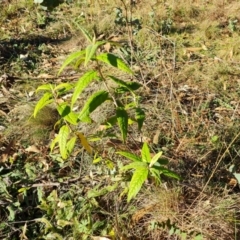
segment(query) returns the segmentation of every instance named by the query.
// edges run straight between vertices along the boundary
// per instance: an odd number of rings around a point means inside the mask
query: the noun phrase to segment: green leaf
[[[104,102],[108,99],[108,92],[104,91],[99,91],[95,93],[88,99],[80,113],[78,117],[81,121],[90,123],[91,122],[90,113],[91,113]]]
[[[135,169],[138,170],[136,169],[144,167],[146,168],[148,167],[146,163],[142,162],[138,162],[140,161],[136,162],[133,162],[125,166],[121,167],[120,171],[121,170],[122,171],[126,171],[131,169]]]
[[[138,124],[138,129],[140,132],[143,125],[143,123],[145,119],[145,111],[144,113],[143,109],[139,108],[136,108],[135,111],[135,118]]]
[[[41,90],[45,91],[49,91],[52,92],[53,90],[53,85],[51,84],[45,84],[40,86],[39,86],[36,91],[37,92]]]
[[[15,212],[12,206],[8,205],[10,206],[7,206],[6,208],[9,212],[8,219],[9,221],[13,221],[15,218]]]
[[[70,155],[72,152],[75,146],[76,141],[77,137],[75,136],[73,137],[68,141],[66,146],[68,155]]]
[[[111,75],[107,76],[113,81],[118,84],[118,85],[123,87],[127,89],[132,92],[131,88],[127,86],[129,85],[124,81],[113,76],[109,76]]]
[[[157,167],[153,166],[152,168],[156,169],[161,173],[166,176],[177,179],[178,180],[182,179],[181,178],[178,174],[166,168],[162,167]]]
[[[68,155],[67,149],[66,144],[67,146],[67,141],[70,131],[69,127],[66,125],[65,125],[61,127],[59,131],[59,143],[60,153],[63,159],[67,159]]]
[[[17,190],[19,191],[17,192],[22,193],[26,193],[28,189],[29,191],[30,187],[23,187]]]
[[[125,109],[120,107],[119,106],[116,110],[116,114],[118,123],[122,136],[123,142],[127,141],[126,140],[128,129],[128,115]]]
[[[162,173],[158,170],[154,168],[150,168],[149,170],[151,174],[157,182],[158,184],[161,183],[161,180],[160,175]]]
[[[75,103],[77,99],[82,92],[88,85],[93,79],[97,77],[97,72],[95,71],[91,71],[87,72],[80,78],[79,79],[74,90],[74,91],[71,102],[71,108],[73,108],[73,106]]]
[[[66,226],[74,224],[72,222],[60,219],[58,220],[57,221],[57,225],[62,228],[66,227]]]
[[[117,122],[117,116],[115,115],[110,117],[105,121],[105,122],[100,125],[104,125],[107,127],[105,128],[110,128],[114,126]]]
[[[51,104],[53,101],[52,97],[52,93],[48,92],[47,91],[37,103],[35,107],[33,115],[34,117],[35,118],[37,114],[41,109],[47,105]]]
[[[60,104],[57,108],[57,110],[62,118],[71,124],[76,125],[77,125],[79,121],[78,116],[79,115],[72,111],[71,110],[70,106],[69,106],[65,103]]]
[[[107,42],[105,41],[98,41],[100,42],[96,42],[95,44],[88,45],[86,49],[86,53],[84,66],[87,66],[87,63],[92,59],[96,52],[99,46]]]
[[[36,222],[40,222],[45,224],[45,228],[47,228],[44,230],[48,229],[46,230],[50,229],[54,228],[53,227],[50,221],[49,221],[45,218],[39,218],[35,219]]]
[[[58,75],[60,75],[64,68],[68,65],[73,61],[74,61],[74,60],[79,58],[85,54],[85,50],[81,50],[83,51],[78,51],[73,53],[65,60],[60,69],[58,72]]]
[[[133,161],[141,162],[142,160],[140,157],[132,153],[124,151],[121,151],[116,153],[119,154]]]
[[[141,87],[143,86],[137,82],[127,81],[129,82],[125,82],[128,87],[127,88],[123,86],[120,87],[115,90],[118,94],[119,93],[129,92],[129,88],[130,90],[130,91],[134,92],[135,91]]]
[[[124,63],[121,59],[114,55],[109,53],[104,53],[99,55],[95,58],[98,60],[108,64],[121,70],[128,73],[133,74],[132,70]]]
[[[59,142],[59,135],[57,135],[52,141],[50,145],[50,152],[52,152],[57,142]]]
[[[141,152],[142,157],[142,161],[145,162],[150,163],[151,161],[151,157],[149,148],[147,143],[145,142],[143,145]]]
[[[96,188],[90,189],[87,193],[87,197],[88,199],[93,198],[100,197],[98,196],[107,195],[105,194],[113,191],[114,191],[118,185],[118,183],[113,184],[115,185],[110,185],[99,189],[99,186],[94,187]]]
[[[79,68],[79,67],[83,62],[84,64],[85,58],[86,57],[81,57],[83,58],[80,58],[75,62],[74,67],[75,69]]]
[[[54,91],[60,91],[61,93],[66,92],[70,90],[74,87],[74,85],[69,83],[62,83],[58,85],[54,88]]]
[[[130,183],[129,188],[127,199],[127,202],[130,202],[132,198],[134,198],[140,190],[145,180],[147,179],[148,175],[148,168],[146,167],[141,167],[136,170],[133,175]]]
[[[124,105],[124,109],[126,110],[131,109],[136,107],[137,103],[135,102],[131,102],[129,103]],[[126,101],[129,97],[125,97]]]
[[[150,169],[158,160],[162,155],[163,152],[161,151],[159,152],[155,155],[154,156],[151,160],[149,165]]]
[[[170,170],[168,170],[161,173],[164,174],[166,176],[177,179],[178,180],[182,179],[181,178],[179,175],[174,172]]]

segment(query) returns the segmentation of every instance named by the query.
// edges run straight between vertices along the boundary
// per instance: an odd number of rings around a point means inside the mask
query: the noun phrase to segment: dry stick
[[[218,161],[210,176],[208,180],[204,186],[202,190],[199,195],[195,199],[192,203],[188,209],[183,215],[183,216],[187,214],[193,205],[200,197],[204,192],[209,183],[217,169],[219,165],[222,161],[225,155],[229,150],[229,149],[240,135],[240,131],[233,139],[228,146]]]

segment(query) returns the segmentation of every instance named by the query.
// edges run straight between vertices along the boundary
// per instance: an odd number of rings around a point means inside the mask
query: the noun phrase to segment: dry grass
[[[235,239],[237,232],[236,226],[238,219],[238,215],[237,206],[239,203],[238,195],[231,195],[224,193],[214,196],[211,192],[207,193],[203,193],[193,184],[191,185],[186,185],[183,187],[176,187],[168,189],[162,188],[147,190],[138,198],[138,210],[132,215],[132,231],[136,238],[141,240],[141,236],[145,236],[144,239],[182,239],[185,233],[188,239],[192,239],[199,234],[203,235],[203,239]],[[155,229],[148,231],[155,226]],[[172,236],[169,235],[172,230]],[[197,200],[194,199],[197,195]]]

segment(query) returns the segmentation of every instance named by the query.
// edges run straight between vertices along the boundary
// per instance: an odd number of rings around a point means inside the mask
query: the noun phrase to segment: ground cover
[[[239,47],[240,21],[238,14],[240,7],[239,1],[180,1],[103,1],[65,1],[49,13],[29,0],[1,1],[0,56],[0,208],[0,239],[189,239],[239,239],[239,144],[240,140],[239,105],[239,65],[240,51]],[[82,26],[100,41],[104,40],[114,42],[117,46],[105,44],[100,48],[100,52],[111,52],[120,57],[134,71],[134,77],[108,68],[103,68],[102,73],[116,75],[126,81],[136,81],[143,86],[136,91],[146,116],[141,132],[134,125],[130,125],[127,142],[123,143],[116,127],[107,129],[102,123],[114,113],[110,104],[103,105],[94,111],[91,116],[95,122],[91,124],[80,123],[77,128],[89,141],[94,150],[94,154],[89,154],[79,141],[76,145],[72,154],[67,160],[63,160],[57,147],[50,153],[50,145],[60,128],[55,124],[60,117],[54,106],[50,105],[40,111],[36,118],[32,117],[35,105],[42,95],[34,91],[41,85],[50,83],[54,85],[76,82],[88,68],[82,66],[77,69],[70,65],[65,68],[61,75],[57,74],[67,56],[75,51],[86,49],[87,42],[77,25]],[[182,177],[179,181],[163,176],[160,185],[151,177],[146,180],[137,196],[132,201],[127,202],[126,190],[132,175],[131,171],[122,173],[118,170],[131,162],[115,153],[121,151],[129,151],[139,156],[144,142],[147,142],[152,156],[160,151],[164,152],[161,159],[168,162],[168,168]],[[95,83],[91,85],[78,100],[79,107],[98,87]],[[62,101],[68,101],[72,93],[62,96]]]

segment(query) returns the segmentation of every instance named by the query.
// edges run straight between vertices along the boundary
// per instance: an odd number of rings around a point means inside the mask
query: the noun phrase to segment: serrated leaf
[[[99,46],[100,46],[105,43],[107,42],[105,41],[98,41],[100,42],[96,42],[95,44],[88,45],[86,49],[85,61],[84,66],[86,66],[89,61],[93,58]]]
[[[142,161],[140,157],[132,153],[123,151],[119,151],[121,152],[116,152],[116,153],[121,155],[133,161],[140,162]]]
[[[137,161],[138,162],[133,162],[120,168],[120,171],[126,171],[132,169],[136,169],[144,167],[146,168],[148,167],[146,163]]]
[[[75,136],[73,137],[68,141],[66,146],[68,154],[69,156],[71,154],[75,146],[76,141],[77,137]]]
[[[169,177],[174,178],[178,180],[182,179],[181,178],[178,174],[166,168],[162,167],[157,167],[153,166],[152,168],[156,169],[162,173],[164,175]]]
[[[90,71],[86,73],[80,78],[79,78],[78,82],[76,84],[72,98],[71,103],[71,108],[73,108],[73,106],[75,103],[77,99],[82,92],[88,85],[93,79],[97,77],[97,72],[95,71]]]
[[[72,111],[71,110],[70,106],[69,106],[65,103],[60,104],[57,108],[57,110],[62,118],[71,124],[76,125],[77,125],[79,121],[78,116],[79,115]]]
[[[193,240],[203,240],[204,239],[202,235],[200,234],[199,234],[195,236]]]
[[[35,118],[38,112],[44,107],[52,103],[53,101],[52,97],[52,93],[48,92],[47,91],[37,103],[35,107],[33,115],[34,117]]]
[[[133,74],[132,70],[124,63],[121,59],[114,55],[109,53],[104,53],[99,55],[95,58],[98,60],[108,64],[111,66],[115,67],[123,71],[128,73]]]
[[[162,159],[159,159],[158,163],[161,165],[167,165],[169,162],[169,160],[165,158],[160,158]]]
[[[73,53],[68,57],[67,58],[62,65],[58,72],[58,75],[60,75],[64,68],[68,65],[73,61],[74,61],[74,60],[79,58],[85,54],[85,50],[81,50],[83,51],[78,51]]]
[[[126,82],[128,86],[128,88],[132,90],[132,91],[136,91],[137,90],[141,87],[142,87],[142,84],[138,83],[139,82],[135,82],[129,81],[131,82]]]
[[[145,111],[144,113],[143,109],[139,108],[136,108],[135,111],[135,118],[138,124],[138,129],[140,132],[143,125],[143,123],[145,119]]]
[[[125,142],[127,137],[128,129],[128,115],[125,109],[120,107],[119,106],[116,110],[116,114],[118,123],[121,133],[124,144]]]
[[[50,91],[51,93],[53,89],[53,85],[51,84],[45,84],[40,86],[36,89],[36,93],[41,90],[46,91]]]
[[[148,175],[148,168],[146,167],[141,167],[136,170],[133,175],[131,181],[129,185],[129,189],[127,198],[127,202],[130,202],[132,198],[133,198],[137,195],[146,179],[147,179]]]
[[[185,232],[181,232],[180,236],[181,238],[181,240],[186,240],[187,239],[187,235],[189,235]],[[196,240],[196,239],[197,238],[193,239]]]
[[[69,127],[66,125],[65,125],[61,127],[59,131],[59,141],[58,141],[59,143],[60,153],[63,159],[67,159],[68,155],[67,149],[66,144],[67,146],[67,141],[70,131]]]
[[[92,149],[89,143],[88,142],[88,141],[84,135],[85,134],[83,134],[79,132],[76,133],[76,134],[78,137],[81,143],[81,144],[88,153],[90,154],[92,153]]]
[[[145,162],[150,163],[151,161],[151,157],[149,148],[147,143],[145,142],[143,145],[141,152],[142,157],[142,161]]]
[[[163,152],[161,152],[163,151],[159,152],[155,155],[154,156],[151,160],[149,165],[150,169],[158,160],[162,155]]]
[[[81,121],[90,123],[91,121],[90,114],[98,107],[104,102],[108,99],[108,92],[104,91],[99,91],[95,93],[88,99],[80,113],[78,117]]]

